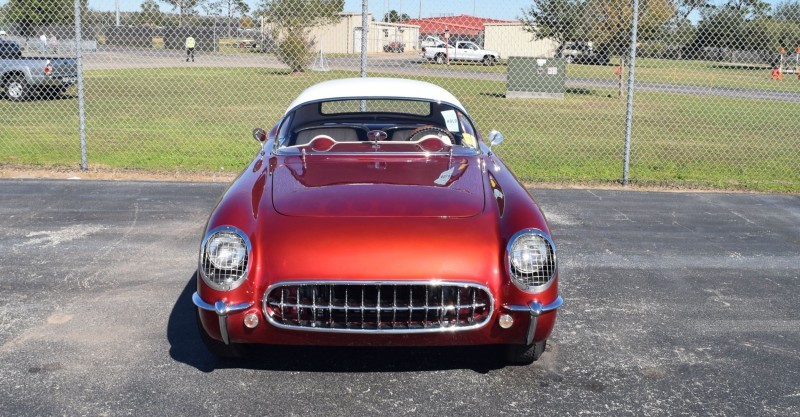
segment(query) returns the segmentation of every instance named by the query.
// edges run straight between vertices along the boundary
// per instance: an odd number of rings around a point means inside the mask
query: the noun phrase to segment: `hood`
[[[276,211],[286,216],[309,217],[431,217],[462,218],[475,216],[482,212],[484,207],[483,179],[477,157],[421,156],[417,157],[346,156],[340,155],[321,156],[313,155],[305,158],[292,156],[284,158],[273,173],[272,202]]]

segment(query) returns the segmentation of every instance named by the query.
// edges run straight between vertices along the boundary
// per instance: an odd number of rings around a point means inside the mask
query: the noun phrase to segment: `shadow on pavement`
[[[197,331],[195,320],[195,307],[190,299],[196,288],[194,274],[177,299],[170,315],[167,326],[167,336],[170,346],[170,356],[175,360],[193,367],[203,372],[210,372],[216,369],[235,368],[280,371],[326,372],[399,372],[468,369],[482,373],[505,366],[500,349],[493,346],[446,347],[343,347],[281,346],[250,346],[247,351],[247,358],[236,360],[217,359],[207,351]]]

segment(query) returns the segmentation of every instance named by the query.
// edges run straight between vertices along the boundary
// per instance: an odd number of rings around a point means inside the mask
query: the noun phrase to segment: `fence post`
[[[626,124],[625,137],[624,161],[623,174],[623,178],[622,182],[623,186],[627,186],[629,181],[629,171],[631,144],[631,134],[632,126],[633,106],[634,80],[636,52],[636,47],[638,31],[638,8],[639,4],[638,0],[633,0],[633,16],[631,34],[631,45],[629,63],[629,70],[627,90]]]
[[[367,58],[368,26],[368,0],[362,0],[362,19],[361,42],[361,54],[360,77],[364,79],[367,75],[366,71],[367,67]],[[366,100],[360,100],[360,112],[366,112]]]
[[[367,45],[368,39],[367,35],[368,31],[368,0],[362,0],[362,15],[361,46],[361,58],[360,75],[362,78],[366,77],[367,63]]]
[[[79,127],[81,154],[81,170],[86,172],[88,168],[86,142],[85,123],[84,90],[83,67],[81,28],[81,19],[80,0],[74,0],[75,32],[76,55],[77,63],[77,80],[79,115]]]

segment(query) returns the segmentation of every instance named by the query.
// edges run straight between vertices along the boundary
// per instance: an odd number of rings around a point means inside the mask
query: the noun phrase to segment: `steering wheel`
[[[431,125],[425,125],[413,130],[410,134],[408,140],[413,142],[433,138],[438,138],[447,145],[452,145],[455,139],[451,132],[441,128]]]

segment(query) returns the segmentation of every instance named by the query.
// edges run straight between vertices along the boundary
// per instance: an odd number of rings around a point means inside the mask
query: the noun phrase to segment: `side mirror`
[[[489,134],[489,146],[490,148],[496,145],[499,145],[504,139],[504,138],[503,134],[496,130],[492,130]]]
[[[255,128],[253,131],[253,137],[260,143],[264,143],[267,139],[267,133],[261,128]]]

